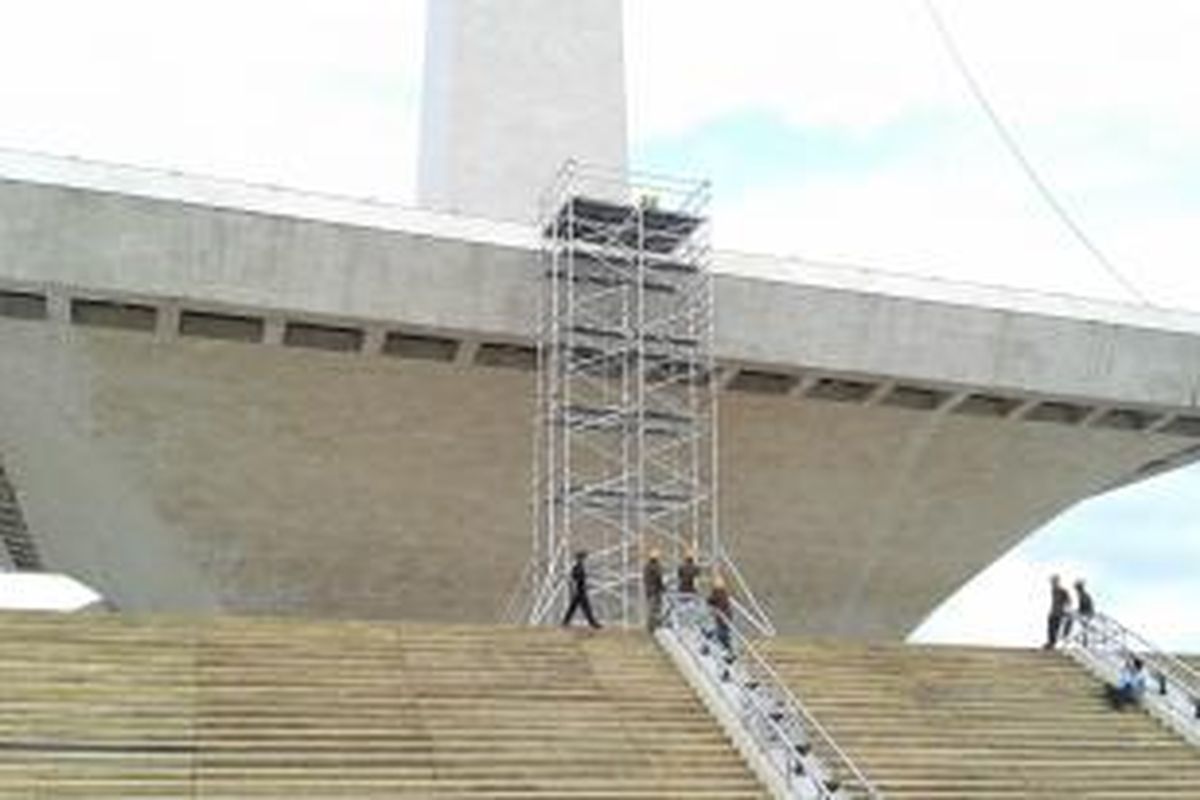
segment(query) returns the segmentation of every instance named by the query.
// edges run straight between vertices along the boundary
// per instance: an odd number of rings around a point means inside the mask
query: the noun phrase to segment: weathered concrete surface
[[[529,550],[528,469],[533,380],[528,372],[481,365],[489,346],[527,342],[538,278],[530,229],[242,187],[190,183],[85,167],[55,177],[23,175],[0,183],[0,303],[44,302],[46,319],[0,319],[0,451],[48,567],[75,574],[125,608],[235,610],[479,620],[492,619]],[[1194,316],[907,279],[724,254],[719,285],[719,356],[729,372],[721,409],[722,527],[747,576],[786,630],[901,637],[974,572],[1076,500],[1195,456],[1200,324]],[[180,317],[194,310],[218,310],[264,322],[256,342],[221,342],[181,334]],[[87,298],[144,305],[151,326],[144,332],[108,330],[70,320]],[[281,345],[297,321],[362,334],[348,354]],[[439,336],[451,349],[435,362],[381,352],[394,332]]]
[[[526,557],[529,542],[528,481],[532,380],[522,371],[191,340],[162,342],[145,335],[1,321],[0,443],[47,562],[95,586],[124,609],[213,609],[467,620],[491,619]],[[1097,491],[1120,474],[1180,446],[1174,437],[969,418],[797,398],[728,393],[722,406],[723,527],[744,570],[785,630],[901,637],[966,578],[1074,499]]]
[[[152,174],[107,168],[90,175],[85,168],[53,176],[77,185],[52,185],[29,178],[0,181],[0,280],[72,294],[188,304],[194,307],[246,309],[263,316],[340,320],[357,325],[395,325],[476,340],[528,341],[540,275],[533,264],[534,230],[518,226],[229,185],[192,185]],[[1200,392],[1200,319],[1198,315],[826,267],[787,260],[719,253],[717,356],[725,363],[797,373],[807,370],[901,379],[960,389],[983,387],[998,391],[1158,409],[1195,410]],[[0,159],[0,175],[15,170]]]

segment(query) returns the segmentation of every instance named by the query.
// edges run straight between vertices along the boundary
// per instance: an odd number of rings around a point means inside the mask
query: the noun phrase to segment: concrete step
[[[991,648],[920,646],[778,639],[763,643],[765,653],[800,698],[823,722],[838,742],[890,798],[961,798],[1074,797],[1123,799],[1200,797],[1200,753],[1140,711],[1113,713],[1103,701],[1101,686],[1064,654]]]
[[[257,797],[735,798],[763,797],[763,790],[649,637],[606,632],[596,635],[522,628],[311,622],[270,619],[94,616],[0,613],[0,678],[6,701],[0,705],[0,797]]]

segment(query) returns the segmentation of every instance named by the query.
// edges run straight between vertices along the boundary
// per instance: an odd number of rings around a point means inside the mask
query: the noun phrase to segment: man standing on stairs
[[[652,633],[661,625],[661,621],[665,586],[659,551],[652,548],[643,573],[643,579],[646,601],[646,620],[648,631]]]
[[[1081,629],[1082,644],[1087,645],[1087,629],[1094,615],[1094,603],[1092,598],[1085,588],[1083,579],[1077,579],[1074,584],[1077,599],[1075,615],[1078,619]],[[1072,629],[1073,617],[1068,613],[1064,622],[1061,637],[1064,639],[1069,636]]]
[[[570,573],[571,587],[568,608],[562,622],[562,626],[568,626],[573,618],[577,610],[581,610],[590,626],[594,629],[602,627],[597,621],[594,616],[588,595],[587,578],[585,563],[587,553],[583,549],[575,553],[575,561]]]
[[[714,619],[716,638],[728,654],[732,654],[731,632],[730,628],[733,612],[732,602],[729,592],[721,575],[714,572],[711,583],[711,588],[708,601]]]
[[[1086,590],[1083,579],[1077,579],[1074,584],[1077,597],[1077,614],[1085,622],[1090,621],[1094,614],[1094,603],[1092,598]]]
[[[680,564],[677,570],[678,591],[681,595],[692,596],[696,595],[696,583],[700,570],[695,561],[694,551],[690,546],[686,553],[684,561]]]
[[[1048,650],[1055,647],[1063,630],[1064,623],[1070,610],[1070,597],[1067,591],[1061,585],[1059,576],[1056,574],[1051,576],[1051,606],[1047,621],[1047,640],[1043,647]]]

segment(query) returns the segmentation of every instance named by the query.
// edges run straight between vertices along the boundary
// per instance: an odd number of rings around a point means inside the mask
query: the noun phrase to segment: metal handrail
[[[1184,737],[1200,745],[1200,672],[1176,656],[1164,651],[1145,637],[1128,628],[1110,616],[1098,613],[1091,615],[1072,614],[1072,628],[1066,638],[1070,653],[1083,663],[1110,677],[1119,672],[1128,658],[1135,656],[1142,660],[1155,684],[1143,694],[1143,702],[1152,713],[1157,712]]]
[[[1165,651],[1140,634],[1128,628],[1112,617],[1102,613],[1097,613],[1087,617],[1075,614],[1072,621],[1080,625],[1080,632],[1092,632],[1099,635],[1102,641],[1112,641],[1115,635],[1124,651],[1142,656],[1156,668],[1174,677],[1177,683],[1200,692],[1200,671],[1190,665],[1175,655]],[[1079,639],[1080,633],[1070,637],[1074,640]]]
[[[788,790],[798,790],[797,797],[839,800],[850,790],[857,796],[880,800],[883,796],[826,729],[795,695],[749,639],[730,620],[731,651],[729,659],[714,634],[717,612],[710,609],[699,595],[691,595],[685,606],[679,593],[670,593],[665,597],[664,618],[666,626],[678,634],[677,639],[703,674],[710,677],[717,674],[718,690],[736,689],[741,706],[737,711],[744,728]]]
[[[723,567],[733,578],[736,585],[736,591],[731,599],[735,609],[741,612],[746,622],[761,635],[772,636],[776,635],[776,630],[768,614],[757,599],[734,560],[723,550],[721,554],[721,562]]]
[[[525,622],[528,615],[527,607],[531,601],[531,596],[528,588],[531,583],[535,564],[534,559],[529,559],[525,563],[498,616],[498,621],[503,624],[521,624]]]

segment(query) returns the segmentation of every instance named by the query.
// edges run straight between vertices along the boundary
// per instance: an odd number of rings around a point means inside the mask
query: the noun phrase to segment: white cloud
[[[920,0],[792,0],[743,0],[735,6],[691,0],[624,0],[628,34],[627,58],[636,131],[649,136],[678,132],[741,107],[771,108],[796,124],[858,128],[881,125],[919,108],[964,108],[972,103],[941,45]],[[970,4],[938,0],[943,15],[987,90],[1019,121],[1059,120],[1065,111],[1084,113],[1126,109],[1132,118],[1196,126],[1200,121],[1194,86],[1184,77],[1195,72],[1194,32],[1200,22],[1200,7],[1186,0],[1159,0],[1151,5],[1124,0],[1063,0],[1049,4],[1032,0]]]
[[[652,137],[679,132],[740,108],[769,108],[795,124],[841,126],[854,129],[882,124],[917,106],[941,103],[955,91],[928,45],[928,33],[918,5],[908,2],[845,0],[833,3],[744,0],[733,9],[728,4],[673,0],[625,0],[631,120],[636,135]]]
[[[719,246],[735,249],[793,253],[813,259],[839,261],[966,281],[1023,286],[1043,290],[1127,300],[1127,293],[1048,215],[1016,174],[997,162],[950,144],[940,155],[920,156],[890,167],[855,175],[823,175],[792,186],[752,189],[732,203],[717,206],[715,232]],[[1133,217],[1105,228],[1102,235],[1115,254],[1129,253],[1137,265],[1146,261],[1146,250],[1137,246],[1145,235],[1140,226],[1146,224],[1159,229],[1159,258],[1138,274],[1160,276],[1171,267],[1170,292],[1159,295],[1177,303],[1189,295],[1200,305],[1200,278],[1189,267],[1187,257],[1198,252],[1185,218],[1174,221]]]
[[[760,113],[805,130],[819,129],[852,140],[916,118],[956,121],[946,132],[871,169],[798,175],[791,185],[755,186],[717,210],[719,243],[743,249],[788,251],[816,259],[846,260],[889,269],[1112,298],[1132,299],[1051,213],[990,129],[938,40],[919,0],[851,0],[837,3],[745,1],[734,14],[723,4],[659,0],[627,3],[631,114],[635,138],[683,142],[709,121],[741,114]],[[1200,164],[1194,143],[1200,136],[1200,90],[1182,76],[1196,73],[1200,58],[1189,39],[1200,23],[1200,6],[1190,2],[1065,2],[951,3],[938,3],[988,93],[1062,203],[1111,261],[1156,303],[1200,308],[1200,281],[1193,266],[1200,258]]]
[[[18,147],[352,193],[408,197],[415,174],[416,121],[424,3],[419,0],[300,0],[216,0],[200,3],[117,0],[96,4],[83,0],[42,0],[37,3],[9,3],[0,39],[0,146]]]
[[[1018,647],[1037,647],[1045,641],[1047,612],[1049,607],[1049,576],[1058,574],[1069,583],[1075,576],[1095,574],[1093,565],[1076,560],[1066,559],[1039,561],[1015,552],[1001,559],[983,571],[966,586],[941,605],[909,638],[913,642],[973,644]]]

